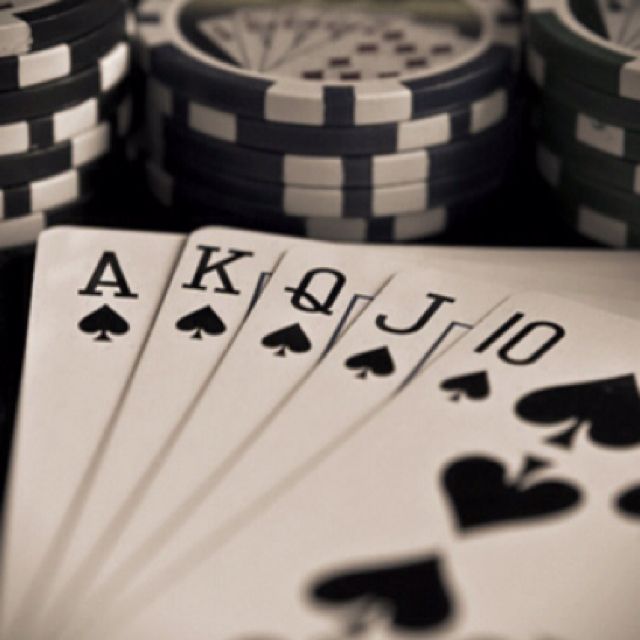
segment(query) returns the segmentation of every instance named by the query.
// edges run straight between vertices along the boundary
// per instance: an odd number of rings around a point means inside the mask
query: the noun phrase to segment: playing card
[[[188,523],[175,531],[160,553],[149,561],[136,580],[158,573],[197,544],[201,537],[250,517],[254,503],[280,485],[287,485],[303,472],[316,453],[338,441],[351,424],[373,414],[395,393],[429,363],[453,344],[489,311],[507,297],[508,289],[430,270],[409,270],[396,275],[385,287],[284,406],[252,432],[251,441],[242,455],[208,496],[199,484],[185,502],[189,505]]]
[[[98,564],[117,532],[131,516],[138,498],[153,474],[153,470],[171,447],[178,433],[172,431],[211,378],[251,307],[257,300],[275,266],[287,247],[293,244],[314,245],[312,241],[299,241],[289,238],[223,228],[206,228],[190,234],[150,332],[146,347],[128,387],[128,391],[103,440],[100,457],[94,457],[91,479],[83,485],[83,504],[76,504],[77,514],[73,526],[66,529],[66,554],[55,575],[49,581],[47,591],[31,619],[46,618],[45,627],[49,631],[56,625],[47,614],[47,601],[54,610],[61,608],[55,602],[60,599],[74,600],[92,578]]]
[[[249,528],[202,540],[190,554],[128,596],[128,602],[106,613],[96,610],[93,629],[76,637],[127,639],[209,638],[213,628],[218,638],[272,638],[405,637],[408,633],[440,638],[492,637],[633,640],[640,632],[637,612],[640,577],[637,455],[640,445],[640,394],[638,389],[640,324],[548,295],[523,293],[502,305],[365,425],[359,425],[341,445],[308,465],[304,479],[274,498]]]
[[[121,454],[115,466],[105,465],[107,470],[116,469],[115,474],[105,471],[102,476],[102,491],[96,491],[95,500],[87,501],[87,508],[84,514],[87,525],[80,528],[73,547],[74,557],[64,567],[55,586],[63,585],[61,597],[74,601],[82,596],[86,584],[93,578],[95,565],[99,565],[103,554],[108,553],[112,540],[125,525],[136,509],[140,493],[153,478],[154,468],[160,458],[151,454],[157,453],[161,443],[170,446],[172,440],[155,434],[161,434],[163,425],[167,429],[178,421],[171,411],[159,410],[154,419],[154,412],[145,411],[142,405],[133,412],[125,412],[131,425],[120,431],[121,445],[113,449]],[[479,272],[492,278],[500,277],[524,287],[532,278],[536,283],[541,280],[558,291],[580,289],[583,278],[578,277],[571,269],[564,269],[558,273],[552,272],[553,260],[546,253],[540,267],[546,267],[548,271],[536,271],[532,277],[530,270],[510,268],[506,270],[493,265],[501,261],[495,259],[494,252],[462,252],[466,256],[475,257],[477,253],[487,258],[487,264],[478,265],[479,260],[466,262],[445,256],[457,256],[461,251],[452,249],[445,253],[434,250],[435,258],[427,247],[420,252],[410,251],[409,256],[417,261],[427,260],[444,262],[448,267],[458,271]],[[172,404],[177,400],[180,407],[181,388],[190,395],[190,388],[201,386],[190,384],[191,374],[196,374],[200,370],[191,363],[188,367],[180,353],[176,353],[179,363],[168,367],[169,361],[157,361],[147,368],[149,376],[154,377],[154,371],[178,368],[188,369],[189,375],[180,374],[180,381],[175,383],[177,388],[155,389]],[[232,520],[232,516],[242,511],[237,503],[246,504],[249,497],[256,497],[256,487],[261,489],[260,493],[266,492],[267,486],[261,487],[255,480],[258,476],[254,468],[251,475],[253,482],[241,484],[245,502],[241,502],[238,495],[234,496],[234,510],[221,509],[225,522]],[[359,405],[353,395],[350,402],[329,405],[333,408],[347,409],[347,414],[343,418],[343,423],[333,420],[328,422],[337,428],[341,424],[348,424],[348,410],[358,411]],[[610,291],[613,283],[607,279],[604,284],[591,277],[588,281],[588,290]],[[245,478],[246,463],[236,470],[234,476]],[[330,431],[325,429],[312,431],[329,439]],[[286,464],[277,466],[281,477],[286,477]],[[162,353],[165,337],[159,337],[157,349]],[[135,416],[146,412],[148,422],[140,421]],[[171,543],[179,549],[181,538],[175,536]],[[509,254],[508,262],[520,262],[514,258],[520,254]],[[206,350],[198,349],[203,361],[207,361]],[[307,450],[312,451],[312,439],[306,439]],[[63,609],[54,597],[54,611]],[[368,247],[358,247],[358,251],[365,253],[371,252]],[[195,528],[190,528],[187,540],[192,539]],[[172,322],[168,335],[176,336]],[[147,430],[143,437],[140,429],[147,423]],[[211,526],[221,520],[211,517]],[[164,382],[171,383],[172,377],[163,377]],[[237,483],[231,483],[231,496]],[[262,446],[256,455],[268,449]],[[138,398],[141,402],[145,396],[141,393]],[[241,238],[244,232],[234,232]],[[282,242],[291,242],[286,238],[281,238]],[[160,410],[163,403],[155,403]],[[250,236],[263,237],[257,234],[246,234]],[[590,252],[585,257],[595,258]],[[278,237],[270,236],[274,243]],[[386,399],[383,393],[380,402]],[[218,505],[218,496],[213,504]],[[230,501],[222,499],[224,505]],[[151,460],[151,468],[146,461]],[[579,265],[584,268],[583,260]],[[295,458],[290,454],[290,461]],[[380,248],[375,248],[378,254]],[[131,496],[126,495],[131,490]]]
[[[171,538],[176,528],[182,526],[199,491],[208,493],[208,487],[215,485],[249,444],[255,430],[285,399],[332,345],[338,336],[393,273],[394,265],[346,248],[305,246],[292,249],[283,259],[256,306],[195,406],[190,409],[173,432],[170,447],[165,447],[153,465],[152,476],[141,490],[136,486],[136,504],[120,532],[113,528],[113,550],[106,554],[103,566],[94,567],[94,579],[108,584],[125,582],[139,562],[140,548],[145,547],[145,554],[152,554]]]
[[[383,246],[374,248],[381,257],[395,259],[398,255],[413,263],[481,280],[488,280],[521,290],[538,290],[570,297],[574,300],[635,318],[640,318],[640,305],[637,294],[637,282],[640,275],[640,257],[632,252],[617,253],[598,250],[525,250],[424,246]]]
[[[400,246],[394,245],[379,245],[374,248],[379,254],[394,258],[399,251],[406,257],[422,260],[447,260],[480,265],[484,264],[493,265],[507,274],[511,268],[530,269],[534,274],[540,271],[546,272],[550,270],[555,271],[561,276],[566,273],[570,276],[585,275],[629,281],[640,274],[640,251],[627,251],[621,252],[599,249],[571,249],[563,248],[553,249],[533,248],[529,249],[480,247],[417,245]]]
[[[82,501],[84,485],[91,479],[94,457],[99,454],[104,432],[127,386],[184,239],[177,235],[63,228],[41,234],[37,256],[19,414],[11,466],[5,525],[3,557],[2,619],[6,637],[19,637],[17,630],[31,617],[33,604],[46,589],[67,541],[62,531],[76,516],[76,505]]]

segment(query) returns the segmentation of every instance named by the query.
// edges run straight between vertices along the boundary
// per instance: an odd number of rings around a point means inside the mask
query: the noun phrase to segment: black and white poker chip
[[[6,219],[0,219],[0,251],[13,248],[33,245],[37,240],[40,233],[46,229],[55,226],[85,223],[89,218],[87,214],[88,200],[46,210],[30,213],[16,218]]]
[[[175,120],[197,133],[244,147],[286,153],[326,156],[342,156],[388,154],[432,147],[482,133],[506,118],[509,110],[509,91],[500,87],[468,103],[458,105],[450,111],[436,111],[417,119],[400,122],[353,127],[311,127],[293,124],[274,123],[245,118],[229,112],[223,112],[199,102],[192,101],[171,91],[161,83],[151,82],[148,87],[147,106],[147,119],[152,143],[161,144],[163,137],[162,131],[167,118]]]
[[[130,46],[126,41],[120,41],[95,62],[80,72],[64,78],[29,87],[21,90],[0,92],[0,124],[8,124],[27,119],[27,120],[45,116],[93,97],[104,95],[112,90],[128,76],[130,61]]]
[[[106,120],[100,122],[95,126],[71,138],[54,145],[19,154],[0,156],[0,187],[4,187],[37,180],[75,168],[81,167],[107,155],[118,141],[123,139],[131,129],[132,115],[131,98],[126,98],[114,113]]]
[[[121,0],[9,0],[0,5],[0,56],[5,57],[19,56],[73,40],[96,29],[113,17],[126,4]]]
[[[104,163],[99,160],[79,168],[72,169],[38,180],[0,189],[0,220],[22,216],[34,212],[51,209],[76,202],[95,192],[96,188],[103,183],[106,176]]]
[[[123,101],[130,91],[129,83],[121,83],[105,94],[88,98],[71,106],[34,119],[18,121],[0,125],[0,157],[8,155],[24,153],[44,147],[49,147],[74,137],[98,125],[100,121],[108,118]]]
[[[148,73],[182,94],[213,107],[257,120],[312,126],[358,126],[406,121],[417,118],[436,109],[444,109],[487,93],[509,81],[518,49],[520,31],[516,13],[502,0],[424,0],[419,3],[407,0],[288,2],[265,3],[259,0],[146,0],[138,9],[138,34],[142,62]]]
[[[126,16],[124,7],[120,7],[116,15],[100,27],[73,40],[46,49],[17,56],[8,56],[0,57],[0,91],[8,91],[22,89],[72,75],[93,63],[126,36]]]
[[[248,212],[271,219],[282,218],[293,218],[372,219],[406,215],[441,206],[452,206],[471,201],[479,195],[485,195],[495,188],[502,178],[501,170],[489,165],[482,173],[430,183],[426,182],[373,189],[346,189],[342,190],[284,187],[279,185],[253,184],[248,180],[219,175],[214,179],[200,180],[192,175],[173,175],[149,162],[147,175],[154,194],[166,206],[216,210],[237,213]]]
[[[234,144],[201,135],[178,123],[164,127],[162,143],[158,145],[154,160],[170,171],[177,172],[188,170],[205,177],[221,173],[235,175],[256,181],[290,186],[339,189],[358,187],[367,188],[384,187],[464,175],[473,173],[489,159],[508,155],[513,150],[515,123],[510,119],[474,136],[449,144],[406,152],[366,156],[337,156],[299,155],[242,148]]]

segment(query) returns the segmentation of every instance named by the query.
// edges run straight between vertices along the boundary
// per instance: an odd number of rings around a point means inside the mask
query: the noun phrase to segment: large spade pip
[[[547,426],[552,426],[571,419],[573,424],[547,440],[548,443],[565,448],[571,448],[579,431],[584,428],[592,442],[602,446],[616,448],[640,445],[640,395],[634,374],[629,374],[618,377],[546,388],[536,391],[525,396],[518,401],[515,408],[517,415],[524,420]]]
[[[453,603],[444,581],[440,557],[430,555],[379,566],[370,566],[331,575],[317,582],[312,586],[311,595],[318,604],[334,606],[344,621],[348,636],[364,635],[375,624],[391,625],[401,632],[419,632],[432,631],[448,621],[453,612]]]

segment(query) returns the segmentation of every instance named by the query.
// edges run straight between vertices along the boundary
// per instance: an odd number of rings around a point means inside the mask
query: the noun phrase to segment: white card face
[[[197,509],[199,502],[239,458],[264,420],[280,405],[317,363],[336,338],[393,274],[393,265],[345,248],[304,246],[292,249],[282,260],[255,308],[196,405],[178,426],[172,445],[157,467],[157,472],[146,488],[122,534],[114,537],[114,548],[101,567],[95,569],[95,578],[99,589],[116,583],[119,592],[138,569],[141,555],[152,557],[156,552],[169,553],[165,545]],[[160,538],[151,539],[160,529]]]
[[[219,362],[234,339],[252,305],[257,299],[287,247],[303,242],[307,247],[314,243],[287,238],[221,228],[206,228],[189,236],[158,313],[124,401],[110,426],[110,433],[100,458],[94,459],[92,481],[84,486],[85,497],[73,529],[66,532],[68,552],[54,579],[50,581],[46,595],[54,612],[59,599],[77,600],[93,577],[96,565],[135,506],[135,496],[142,490],[153,467],[171,444],[173,430],[212,377]],[[51,629],[54,625],[41,602],[38,609],[46,619],[45,628]]]
[[[179,558],[191,553],[202,537],[212,535],[242,518],[249,518],[258,500],[283,485],[291,484],[324,448],[335,445],[352,424],[376,412],[403,386],[428,364],[451,346],[477,322],[508,296],[508,289],[430,270],[409,270],[396,275],[385,287],[285,405],[267,421],[263,422],[242,456],[208,496],[203,496],[188,525],[174,532],[169,545],[144,568],[144,575],[161,574]]]
[[[476,263],[493,264],[497,269],[508,270],[512,268],[524,268],[533,267],[535,271],[557,271],[561,279],[564,273],[574,276],[585,274],[607,278],[626,279],[640,276],[640,251],[627,251],[621,252],[599,249],[594,250],[576,249],[521,249],[473,247],[419,246],[368,245],[368,248],[388,257],[395,258],[399,252],[408,257],[424,262],[433,260],[437,263],[440,259]]]
[[[472,249],[460,247],[401,247],[385,246],[372,248],[383,258],[395,259],[401,255],[403,259],[422,266],[439,269],[480,280],[488,280],[522,290],[537,290],[568,296],[572,299],[601,309],[635,318],[640,318],[640,305],[637,294],[637,283],[640,276],[640,252],[629,252],[561,250],[538,250]]]
[[[637,601],[640,584],[640,554],[636,553],[640,524],[638,453],[640,449],[640,324],[543,294],[516,295],[489,316],[367,424],[352,431],[349,440],[307,469],[306,478],[272,501],[250,528],[202,541],[196,553],[161,579],[139,586],[126,607],[114,609],[86,637],[114,640],[166,640],[184,635],[187,619],[189,640],[209,638],[213,627],[218,638],[344,638],[359,634],[368,638],[430,637],[601,640],[603,636],[631,640],[640,636]]]
[[[75,507],[82,498],[83,487],[93,471],[92,460],[97,455],[108,424],[125,391],[184,240],[184,236],[68,228],[61,228],[41,234],[38,247],[18,422],[11,466],[3,555],[3,624],[10,637],[31,617],[33,601],[48,588],[48,578],[54,571],[67,542],[62,529],[75,518]]]

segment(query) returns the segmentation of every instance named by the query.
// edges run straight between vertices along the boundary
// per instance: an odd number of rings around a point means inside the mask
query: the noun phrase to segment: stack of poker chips
[[[533,123],[537,134],[537,165],[543,178],[552,188],[559,203],[558,212],[569,225],[583,235],[602,244],[619,248],[640,246],[640,75],[638,47],[640,12],[637,2],[597,2],[593,0],[529,0],[527,25],[529,38],[527,57],[530,74],[539,90]]]
[[[0,249],[32,243],[43,228],[57,224],[82,222],[87,215],[87,203],[108,179],[116,148],[130,127],[132,109],[127,79],[130,62],[130,46],[127,35],[131,18],[125,0],[27,0],[0,6]]]
[[[152,194],[174,215],[201,224],[215,222],[331,240],[362,241],[400,241],[437,236],[477,214],[479,204],[502,186],[513,150],[516,124],[515,91],[520,54],[521,24],[515,4],[505,0],[372,0],[363,1],[317,0],[311,2],[244,0],[143,0],[137,9],[137,57],[147,77],[146,113],[147,181]]]

